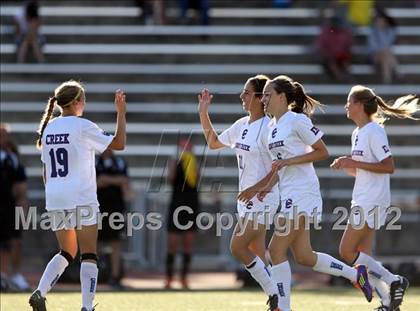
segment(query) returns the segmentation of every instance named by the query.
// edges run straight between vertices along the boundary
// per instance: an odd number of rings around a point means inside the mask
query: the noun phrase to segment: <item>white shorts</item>
[[[280,208],[279,217],[283,217],[289,219],[294,219],[302,215],[306,216],[312,222],[316,221],[318,224],[322,218],[322,210],[323,206],[322,197],[317,195],[303,195],[295,199],[291,198],[281,200]]]
[[[366,223],[372,229],[378,230],[385,224],[388,212],[387,213],[388,207],[384,207],[377,205],[364,205],[363,207],[358,205],[352,205],[351,208],[348,223],[353,225],[353,227],[358,228],[362,224]]]
[[[256,219],[258,223],[264,225],[273,223],[274,217],[279,207],[279,203],[277,195],[266,194],[267,195],[262,202],[255,197],[250,201],[246,204],[242,202],[238,201],[237,204],[237,210],[239,217],[251,220],[255,220]]]
[[[76,228],[80,228],[83,226],[88,226],[97,224],[98,222],[99,206],[81,206],[74,209],[58,210],[54,210],[48,211],[50,222],[51,220],[51,230],[56,231],[65,229],[67,230]]]

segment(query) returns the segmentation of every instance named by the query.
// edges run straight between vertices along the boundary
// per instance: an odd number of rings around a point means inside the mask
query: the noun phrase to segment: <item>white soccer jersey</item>
[[[380,162],[390,156],[391,152],[385,130],[377,122],[371,122],[360,128],[356,128],[352,134],[352,151],[351,155],[353,160],[371,163],[375,163]],[[363,207],[369,207],[377,205],[383,207],[390,207],[390,174],[380,174],[361,169],[356,169],[356,175],[352,198],[352,205],[357,205]]]
[[[272,160],[292,158],[298,156],[303,155],[312,151],[311,145],[318,141],[323,136],[323,132],[313,125],[310,119],[306,115],[289,111],[282,116],[271,130],[268,137],[268,146]],[[282,201],[293,202],[298,201],[302,196],[313,195],[320,196],[320,188],[318,179],[312,163],[302,164],[287,166],[279,170],[279,178],[280,196]]]
[[[266,116],[249,124],[249,115],[236,121],[232,126],[221,133],[218,137],[220,142],[227,146],[235,149],[238,161],[239,175],[239,191],[244,190],[254,185],[267,175],[271,171],[272,162],[267,147],[267,135],[268,137],[270,119]]]
[[[97,195],[95,164],[95,152],[102,153],[112,141],[113,137],[102,130],[94,123],[86,119],[73,116],[59,117],[49,122],[43,134],[41,159],[45,166],[46,184],[46,209],[51,210],[74,209],[78,206],[98,206]]]

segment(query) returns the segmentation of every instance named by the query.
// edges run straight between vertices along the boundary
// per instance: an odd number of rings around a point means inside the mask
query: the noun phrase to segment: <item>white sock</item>
[[[40,290],[42,296],[45,297],[47,293],[48,293],[58,280],[61,275],[69,263],[65,257],[60,254],[56,254],[49,262],[47,265],[41,278],[37,289]]]
[[[281,310],[287,311],[291,309],[290,303],[291,281],[291,271],[290,266],[288,261],[284,262],[271,267],[272,278],[274,282],[277,286],[278,292],[279,303],[278,305]]]
[[[329,255],[324,253],[316,252],[317,257],[317,261],[314,267],[313,265],[313,270],[324,273],[336,276],[341,276],[349,280],[354,283],[357,281],[357,270],[340,261]]]
[[[251,275],[260,285],[266,294],[269,296],[276,294],[277,294],[277,291],[274,284],[269,271],[268,271],[263,262],[257,255],[254,260],[247,266],[245,266],[248,271],[249,271]]]
[[[388,285],[382,280],[378,278],[377,278],[375,274],[369,271],[369,281],[372,287],[373,288],[374,288],[377,293],[379,298],[380,298],[382,305],[387,306],[391,305],[390,304],[390,289]]]
[[[82,307],[88,308],[86,309],[90,311],[93,307],[93,302],[96,291],[96,288],[98,272],[97,264],[90,262],[81,262],[80,276],[82,295]]]
[[[378,278],[382,280],[389,286],[390,286],[393,281],[398,281],[399,277],[398,276],[393,274],[386,269],[386,268],[382,266],[382,264],[370,256],[362,252],[360,252],[355,264],[359,264],[366,265],[369,271],[372,273]]]

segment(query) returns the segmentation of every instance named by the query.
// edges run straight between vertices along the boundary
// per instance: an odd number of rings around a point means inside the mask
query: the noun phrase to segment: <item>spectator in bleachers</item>
[[[341,81],[348,79],[349,72],[348,70],[351,60],[352,35],[349,29],[345,28],[338,17],[334,16],[329,19],[329,21],[326,26],[324,26],[317,40],[316,45],[317,50],[320,56],[326,72],[336,80]]]
[[[392,83],[393,74],[398,75],[397,68],[398,64],[397,60],[392,50],[392,48],[396,40],[396,21],[384,11],[377,9],[373,25],[370,28],[368,39],[368,47],[373,62],[375,66],[379,67],[383,82],[386,83]]]
[[[347,6],[347,18],[352,25],[357,26],[369,26],[371,23],[373,14],[373,10],[375,1],[373,0],[365,0],[361,1],[349,0],[339,0],[340,3]]]
[[[111,149],[106,149],[97,159],[96,163],[97,185],[97,190],[98,200],[102,213],[108,213],[108,216],[103,217],[102,222],[102,228],[99,232],[99,240],[105,244],[110,246],[112,250],[110,257],[111,261],[111,277],[109,283],[113,288],[122,288],[121,284],[122,274],[121,268],[122,238],[123,227],[119,229],[112,228],[109,223],[110,216],[113,212],[123,214],[127,211],[125,202],[130,196],[132,192],[127,170],[127,165],[124,159],[120,156],[115,155]]]
[[[169,209],[168,218],[168,246],[166,262],[166,279],[165,288],[171,288],[173,280],[175,256],[177,251],[178,240],[182,239],[182,245],[183,265],[181,273],[181,284],[183,288],[188,288],[188,276],[192,255],[193,242],[197,228],[195,219],[196,219],[199,207],[199,196],[198,189],[199,171],[196,158],[193,152],[193,146],[189,139],[183,138],[179,140],[178,149],[179,155],[177,160],[171,163],[169,174],[169,178],[172,184],[172,197]],[[174,221],[174,215],[177,209],[182,206],[191,208],[194,213],[189,213],[185,210],[180,211],[177,216],[178,224]],[[191,221],[193,225],[189,229],[184,229],[178,225],[187,226]]]
[[[0,250],[1,272],[1,286],[2,290],[6,290],[11,289],[24,291],[29,289],[29,285],[21,273],[22,250],[22,229],[16,229],[15,218],[15,206],[23,207],[25,211],[28,207],[27,190],[27,186],[25,168],[19,160],[16,144],[10,138],[8,127],[4,124],[0,124],[0,163],[1,193],[0,218]]]
[[[136,0],[137,6],[141,9],[141,13],[140,17],[142,21],[143,21],[145,25],[160,25],[165,24],[165,13],[164,0]]]
[[[199,13],[199,20],[200,24],[205,26],[210,24],[209,23],[209,0],[179,0],[179,2],[181,13],[181,23],[186,24],[192,24],[193,20],[189,18],[187,14],[189,9],[193,9],[194,11]]]
[[[40,63],[46,61],[42,52],[42,46],[45,40],[43,36],[39,32],[41,25],[41,20],[39,16],[39,6],[37,1],[27,1],[23,7],[15,14],[14,19],[16,30],[17,55],[17,59],[19,63],[25,62],[28,49],[31,48],[37,61]]]

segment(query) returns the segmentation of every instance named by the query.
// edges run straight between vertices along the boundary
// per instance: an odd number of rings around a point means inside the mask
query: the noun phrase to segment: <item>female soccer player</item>
[[[268,141],[268,146],[273,162],[274,175],[270,174],[258,184],[239,195],[240,200],[247,202],[254,195],[255,191],[260,191],[257,196],[261,200],[265,199],[263,190],[269,177],[273,176],[267,188],[279,181],[281,214],[278,220],[282,222],[282,231],[285,227],[287,232],[274,232],[269,248],[273,264],[271,270],[273,279],[279,290],[279,308],[283,311],[290,311],[290,290],[291,274],[290,267],[287,257],[287,251],[290,247],[295,259],[300,264],[311,267],[316,271],[347,278],[363,291],[368,301],[372,299],[371,287],[368,282],[366,267],[361,265],[356,268],[351,267],[327,254],[313,251],[310,242],[310,232],[307,221],[311,219],[319,222],[322,211],[322,201],[319,182],[312,162],[328,159],[328,151],[322,139],[323,133],[313,125],[309,117],[320,103],[306,94],[301,84],[286,76],[279,76],[267,82],[264,88],[262,100],[265,106],[266,112],[273,116],[276,124],[269,134]]]
[[[198,97],[199,103],[198,109],[201,123],[207,143],[211,149],[217,149],[229,146],[235,149],[237,156],[239,172],[239,190],[241,191],[254,184],[267,175],[271,168],[271,160],[267,147],[268,127],[270,120],[265,114],[261,100],[262,90],[268,78],[262,74],[248,79],[240,96],[243,108],[249,115],[238,120],[229,128],[219,135],[215,131],[210,120],[208,110],[213,96],[205,88]],[[245,204],[238,201],[237,206],[238,213],[245,229],[241,230],[237,223],[231,242],[231,252],[246,268],[263,289],[269,297],[268,302],[271,310],[277,310],[277,290],[266,267],[265,258],[265,240],[266,224],[271,221],[278,207],[278,189],[276,185],[268,192],[266,199],[263,203],[256,200],[251,200]]]
[[[98,272],[96,251],[98,230],[97,225],[97,215],[99,211],[96,190],[95,151],[101,153],[107,148],[115,150],[124,150],[126,141],[126,122],[125,115],[126,111],[125,94],[120,89],[115,92],[115,104],[117,112],[116,131],[114,137],[102,131],[95,123],[81,117],[85,107],[85,91],[81,84],[75,81],[67,81],[56,88],[54,96],[50,98],[47,105],[39,127],[37,145],[41,150],[41,159],[43,163],[46,194],[46,208],[51,214],[52,227],[59,244],[60,252],[53,257],[48,264],[35,291],[28,300],[34,311],[46,311],[45,297],[57,281],[66,268],[74,260],[79,246],[81,257],[81,264],[80,275],[82,298],[82,311],[92,311]],[[55,104],[61,109],[61,116],[50,120]]]
[[[334,169],[340,169],[355,177],[355,181],[351,204],[353,208],[358,208],[360,218],[354,220],[353,225],[361,223],[363,227],[359,230],[348,224],[341,241],[340,248],[340,255],[347,263],[362,264],[368,267],[370,280],[381,298],[382,305],[375,310],[381,311],[398,310],[409,284],[406,278],[391,273],[372,257],[372,246],[375,235],[375,231],[384,225],[387,214],[387,210],[390,205],[390,176],[394,171],[394,164],[385,130],[380,124],[385,121],[385,116],[391,116],[401,118],[411,118],[414,113],[419,110],[418,105],[419,99],[412,95],[400,98],[391,106],[387,105],[382,98],[376,95],[373,90],[364,86],[358,85],[351,89],[345,107],[348,116],[357,126],[351,135],[352,149],[351,156],[338,157],[330,166]]]

